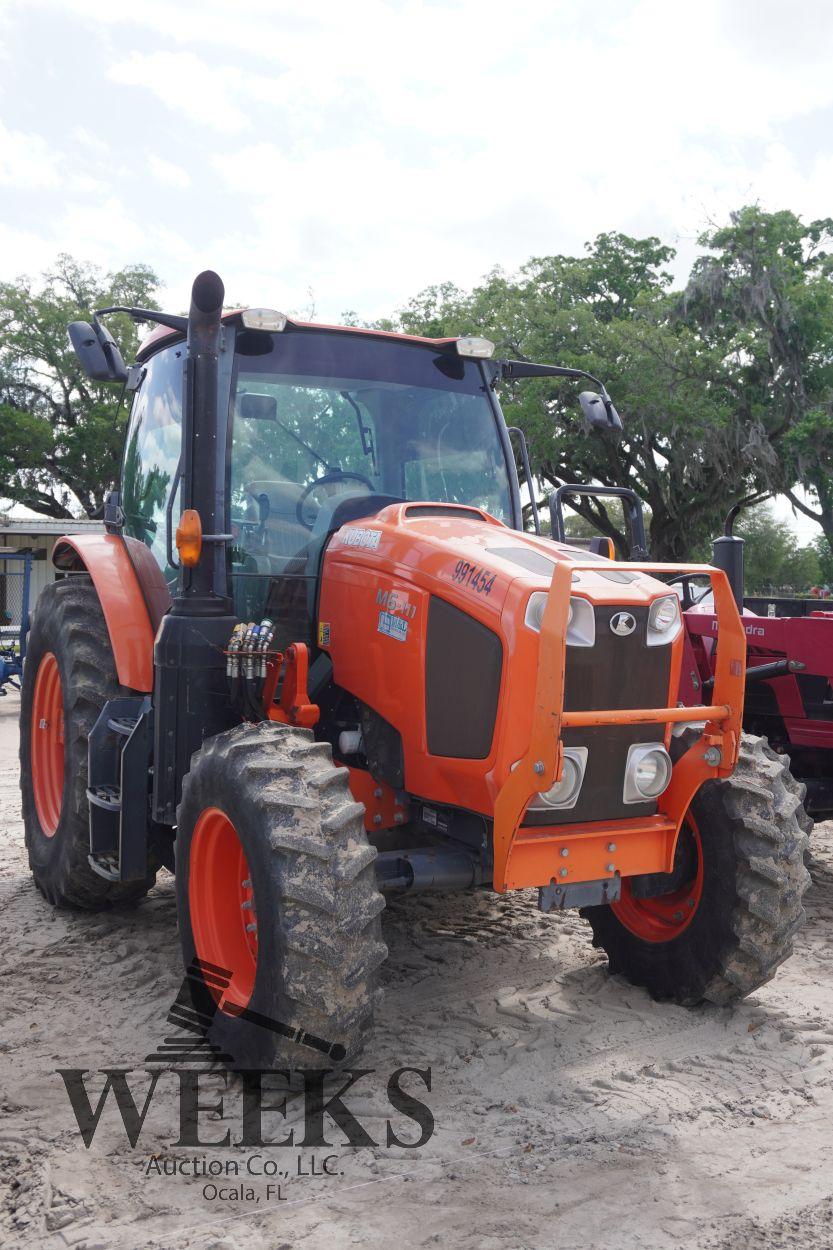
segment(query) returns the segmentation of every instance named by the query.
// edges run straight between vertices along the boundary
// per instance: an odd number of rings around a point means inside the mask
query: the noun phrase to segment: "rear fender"
[[[168,588],[160,569],[144,544],[112,534],[62,536],[54,547],[53,562],[60,571],[86,571],[90,576],[102,607],[120,684],[137,692],[150,693],[153,687],[153,644],[159,621],[170,603]],[[132,560],[127,545],[128,541],[136,547]]]

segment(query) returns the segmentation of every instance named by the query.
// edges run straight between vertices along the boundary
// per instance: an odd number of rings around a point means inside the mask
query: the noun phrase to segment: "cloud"
[[[36,190],[55,186],[59,183],[61,158],[40,135],[7,129],[0,121],[0,185],[17,189]]]
[[[302,11],[292,0],[249,0],[245,6],[229,6],[226,0],[181,0],[174,22],[167,0],[144,0],[143,5],[111,4],[91,15],[85,0],[53,0],[48,6],[71,12],[81,20],[124,25],[188,47],[186,52],[135,54],[115,68],[120,81],[143,82],[174,107],[179,107],[174,75],[218,87],[218,113],[229,93],[287,105],[300,101],[317,113],[334,101],[365,100],[375,105],[362,120],[373,129],[411,123],[424,127],[476,124],[503,116],[522,134],[576,121],[575,138],[580,144],[587,120],[592,131],[635,112],[673,128],[696,133],[715,126],[758,136],[781,117],[796,115],[832,98],[829,74],[805,72],[808,62],[818,65],[828,60],[833,32],[833,13],[825,0],[795,0],[801,12],[786,49],[777,0],[701,0],[668,5],[667,0],[600,0],[590,9],[561,0],[516,0],[508,23],[504,0],[445,0],[441,6],[420,0],[353,0],[322,0]],[[219,54],[226,64],[212,69],[208,58]],[[535,112],[527,106],[534,98],[544,107]]]
[[[215,69],[191,52],[158,51],[146,54],[134,51],[127,59],[117,62],[110,67],[107,75],[113,82],[146,88],[159,98],[165,105],[198,124],[211,126],[221,132],[231,134],[243,129],[249,124],[249,117],[233,102],[233,89],[239,85],[243,72],[233,68]]]
[[[3,276],[3,280],[12,280],[25,274],[31,275],[47,270],[59,252],[67,249],[64,245],[34,230],[11,227],[0,221],[0,272]]]
[[[106,270],[114,270],[131,263],[149,263],[177,289],[162,299],[174,312],[187,307],[187,296],[193,276],[207,265],[208,258],[195,248],[186,236],[158,222],[144,220],[129,210],[118,196],[110,195],[92,203],[69,199],[50,221],[48,227],[37,230],[0,223],[0,275],[6,280],[24,273],[30,276],[49,270],[58,254],[69,251],[83,261],[95,264]],[[113,247],[113,238],[119,239],[117,247]]]
[[[119,196],[111,195],[92,205],[75,201],[69,202],[53,227],[56,246],[63,240],[83,239],[83,258],[108,269],[134,262],[146,262],[164,269],[169,273],[181,264],[196,264],[193,247],[182,234],[157,221],[146,221],[126,208]],[[116,260],[111,241],[115,237],[120,241]]]
[[[71,137],[78,143],[87,149],[95,155],[101,157],[107,157],[109,153],[108,145],[97,135],[82,126],[74,126],[71,132]]]
[[[147,156],[149,172],[159,181],[171,187],[184,188],[191,186],[191,179],[182,166],[166,160],[152,153]]]
[[[0,121],[0,185],[16,192],[49,192],[56,191],[100,195],[107,192],[109,183],[87,170],[81,161],[71,160],[67,152],[58,150],[39,134],[8,129]],[[89,147],[93,136],[81,137],[81,132],[74,131],[73,138]],[[97,145],[92,149],[97,158],[108,151],[105,144]],[[101,162],[94,160],[93,164],[97,169]]]
[[[821,216],[833,198],[832,78],[823,72],[833,44],[833,12],[828,4],[799,0],[802,32],[782,56],[783,24],[776,0],[707,0],[671,5],[665,0],[597,0],[592,9],[562,0],[516,0],[508,23],[504,0],[322,0],[303,9],[288,0],[250,0],[242,7],[220,0],[181,0],[173,21],[169,0],[114,3],[94,11],[82,0],[17,0],[20,51],[25,54],[27,24],[58,16],[83,33],[85,63],[73,69],[93,85],[108,119],[117,114],[124,129],[141,133],[149,102],[170,110],[170,124],[154,125],[151,156],[119,173],[95,146],[98,136],[75,132],[73,154],[88,149],[50,188],[60,209],[49,222],[66,220],[59,196],[72,169],[77,191],[95,177],[104,202],[130,181],[130,223],[153,218],[192,243],[177,256],[158,233],[108,230],[100,241],[117,265],[133,243],[167,277],[176,300],[186,299],[191,261],[218,267],[236,296],[255,302],[302,307],[312,286],[323,317],[353,306],[365,317],[386,313],[426,284],[450,278],[468,286],[497,262],[511,270],[532,254],[576,251],[603,229],[658,235],[680,247],[680,277],[696,252],[696,236],[706,223],[750,200]]]

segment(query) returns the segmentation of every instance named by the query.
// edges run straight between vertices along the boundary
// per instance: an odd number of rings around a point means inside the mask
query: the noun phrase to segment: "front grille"
[[[637,709],[666,706],[670,676],[672,645],[648,647],[646,642],[648,609],[644,607],[607,605],[595,607],[595,645],[591,647],[568,647],[565,683],[565,711]],[[613,633],[610,627],[611,618],[623,610],[635,617],[636,625],[632,634],[623,637]]]
[[[565,711],[642,709],[667,706],[672,646],[646,646],[648,608],[625,605],[607,605],[595,607],[596,644],[592,647],[568,647],[565,680]],[[650,815],[656,812],[656,802],[624,805],[622,798],[625,765],[630,746],[638,742],[663,742],[664,726],[660,724],[614,725],[565,730],[562,736],[563,746],[588,747],[587,768],[577,806],[563,811],[526,812],[524,826],[568,824]],[[627,611],[637,620],[633,633],[622,637],[610,630],[610,619],[621,611]]]

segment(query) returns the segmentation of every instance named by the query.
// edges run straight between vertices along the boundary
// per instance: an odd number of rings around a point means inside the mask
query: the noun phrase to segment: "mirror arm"
[[[584,370],[552,365],[523,361],[507,360],[496,362],[499,366],[502,379],[507,380],[526,377],[562,377],[574,379],[585,378],[598,385],[600,396],[609,403],[610,399],[602,382],[597,377]]]
[[[186,317],[169,314],[153,310],[124,306],[113,306],[97,310],[93,313],[92,320],[94,328],[98,326],[100,318],[105,315],[116,313],[124,313],[128,315],[135,321],[149,321],[176,330],[184,334],[187,330],[188,322]]]

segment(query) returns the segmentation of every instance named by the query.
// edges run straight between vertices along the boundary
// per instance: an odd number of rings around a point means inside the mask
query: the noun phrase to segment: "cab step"
[[[97,874],[109,881],[139,881],[146,878],[148,867],[149,789],[149,767],[152,738],[152,706],[149,696],[124,696],[109,701],[103,708],[89,737],[87,798],[89,803],[90,837],[89,865]]]

